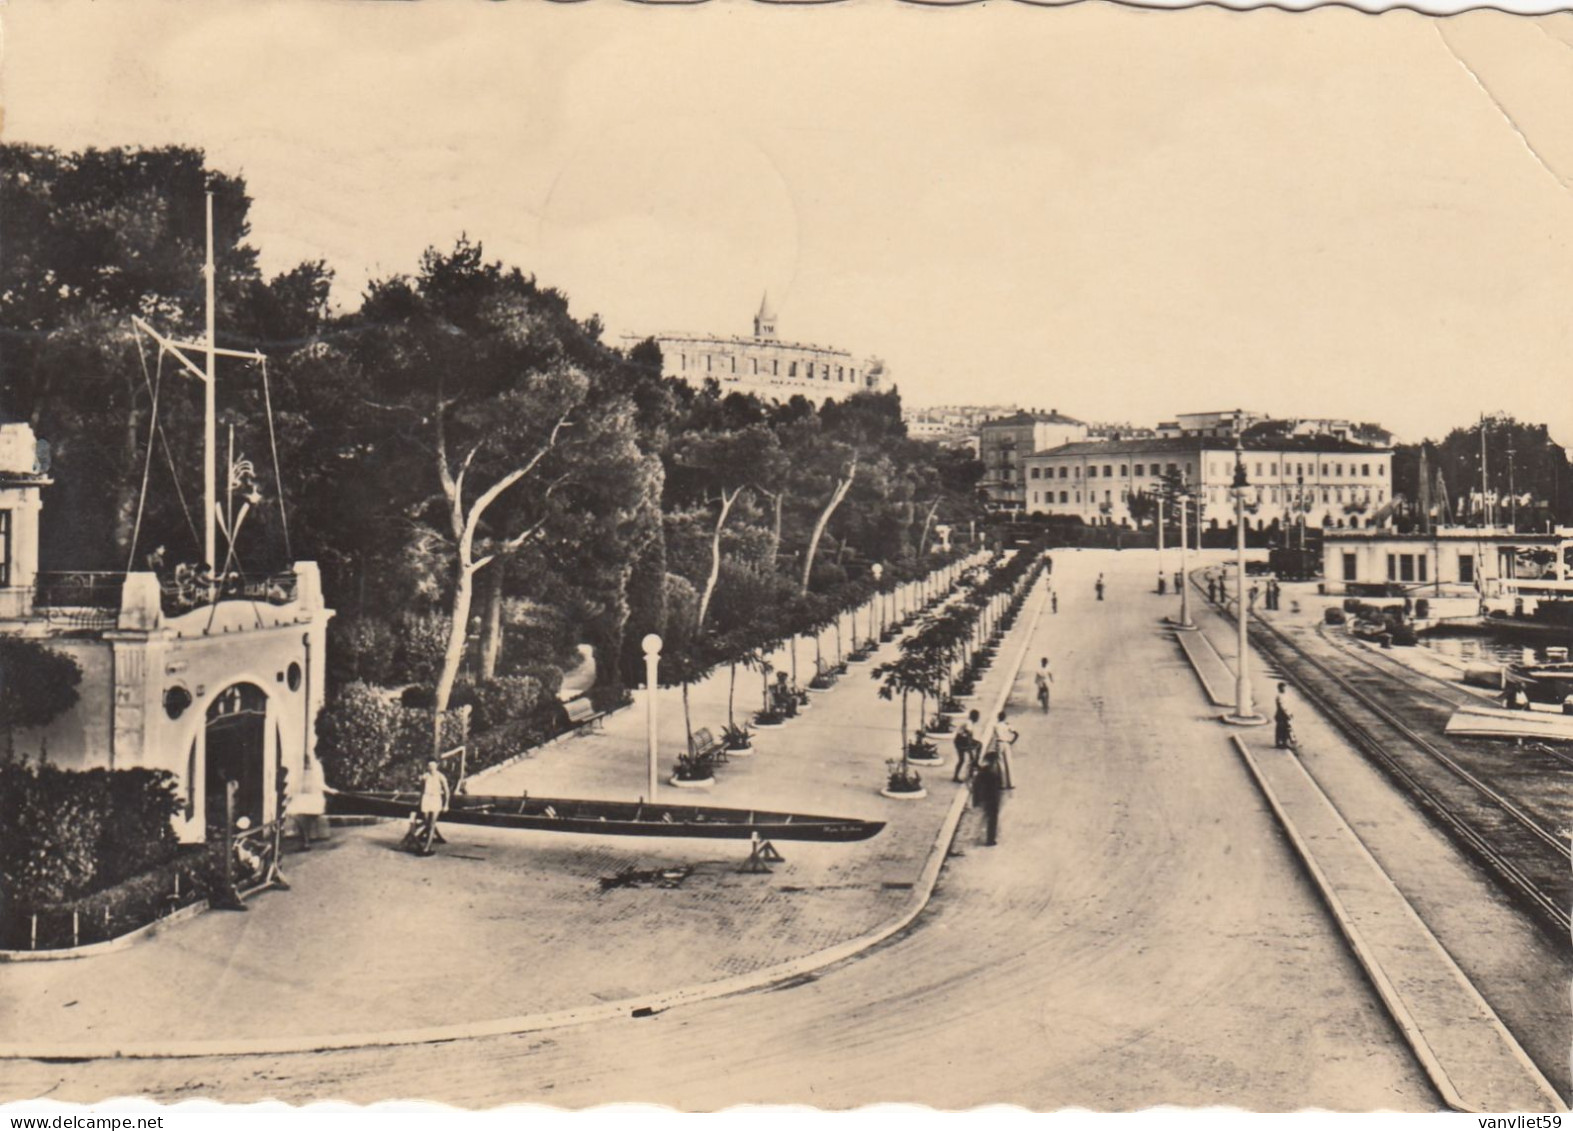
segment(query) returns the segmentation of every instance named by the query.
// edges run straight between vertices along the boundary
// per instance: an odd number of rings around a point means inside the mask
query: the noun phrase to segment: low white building
[[[1336,593],[1390,585],[1417,592],[1464,586],[1478,593],[1488,606],[1531,611],[1541,599],[1565,600],[1573,598],[1573,530],[1564,528],[1545,534],[1516,533],[1505,528],[1452,526],[1402,534],[1386,530],[1336,530],[1323,533],[1323,573],[1329,592]]]
[[[315,722],[324,697],[326,626],[333,613],[324,606],[316,563],[298,562],[282,573],[177,582],[150,572],[39,572],[37,553],[41,490],[51,482],[38,463],[32,430],[25,424],[0,425],[0,634],[29,638],[76,659],[83,672],[77,705],[46,727],[14,733],[15,751],[66,769],[145,767],[166,770],[175,776],[184,803],[175,828],[182,841],[201,841],[224,812],[226,781],[237,782],[237,814],[254,827],[276,819],[279,773],[287,771],[292,790],[302,783],[304,766],[315,757]]]

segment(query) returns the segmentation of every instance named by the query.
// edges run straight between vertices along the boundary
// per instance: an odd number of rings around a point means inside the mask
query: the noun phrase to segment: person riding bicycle
[[[1052,673],[1049,669],[1049,659],[1043,656],[1040,660],[1040,667],[1034,677],[1036,696],[1044,712],[1048,712],[1050,708],[1051,691],[1050,686],[1053,680]]]

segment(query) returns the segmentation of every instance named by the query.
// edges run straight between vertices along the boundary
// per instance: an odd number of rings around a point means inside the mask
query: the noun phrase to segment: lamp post
[[[1237,549],[1237,623],[1238,631],[1236,677],[1236,698],[1233,712],[1222,716],[1226,723],[1241,726],[1264,725],[1268,720],[1255,712],[1248,670],[1249,665],[1248,614],[1246,587],[1246,568],[1245,507],[1249,487],[1246,476],[1240,437],[1236,434],[1236,464],[1232,491],[1236,505]]]
[[[1157,517],[1156,523],[1157,535],[1157,556],[1158,592],[1162,592],[1164,572],[1163,565],[1164,536],[1163,519],[1163,496],[1160,490],[1156,495]]]
[[[653,633],[645,636],[642,641],[646,666],[648,769],[648,802],[655,803],[657,794],[658,766],[657,723],[658,664],[663,641],[659,635]]]
[[[870,634],[877,638],[883,635],[885,631],[884,600],[884,594],[880,585],[884,569],[882,563],[874,563],[870,569],[875,583],[874,603],[878,610],[879,628],[877,632]]]
[[[1187,514],[1188,508],[1188,500],[1186,489],[1182,483],[1181,489],[1176,495],[1180,513],[1180,562],[1179,587],[1181,591],[1180,618],[1175,628],[1193,630],[1197,627],[1191,617],[1189,607],[1188,548]]]

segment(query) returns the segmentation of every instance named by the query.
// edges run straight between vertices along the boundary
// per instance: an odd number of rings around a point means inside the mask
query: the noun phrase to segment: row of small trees
[[[960,697],[972,694],[979,678],[992,660],[1000,638],[1013,621],[1030,587],[1043,568],[1042,554],[1036,546],[1002,561],[998,559],[963,576],[960,582],[967,595],[928,620],[920,630],[902,642],[899,657],[874,669],[871,676],[880,682],[879,695],[889,701],[899,697],[902,707],[900,768],[891,779],[913,780],[909,765],[913,753],[928,754],[930,750],[921,744],[929,698],[938,706],[936,729],[948,727],[943,714],[960,710]],[[919,696],[919,725],[914,735],[909,726],[909,697]]]

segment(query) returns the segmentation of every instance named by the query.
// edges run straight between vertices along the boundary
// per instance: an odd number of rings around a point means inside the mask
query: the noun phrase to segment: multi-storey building
[[[817,402],[828,397],[842,398],[858,391],[879,391],[885,379],[884,363],[877,358],[857,358],[849,351],[834,347],[782,341],[777,338],[776,316],[766,295],[755,318],[753,337],[732,337],[701,334],[664,333],[651,336],[662,350],[663,376],[678,378],[697,388],[713,378],[723,393],[745,392],[767,399],[784,400],[799,394]],[[633,344],[642,339],[628,334],[624,343]]]
[[[1206,526],[1231,525],[1236,454],[1232,438],[1195,434],[1134,440],[1067,443],[1023,458],[1025,509],[1030,513],[1073,515],[1093,524],[1131,523],[1131,498],[1156,494],[1166,476],[1177,476],[1198,494]],[[1391,449],[1374,449],[1335,437],[1244,438],[1242,456],[1250,492],[1248,521],[1257,528],[1300,523],[1323,528],[1360,528],[1372,526],[1392,499]]]
[[[1020,510],[1028,507],[1025,478],[1025,460],[1038,452],[1083,440],[1087,437],[1087,424],[1052,410],[1048,412],[1022,411],[1003,417],[986,420],[979,428],[979,457],[985,467],[980,487],[986,492],[991,505],[1003,510]]]

